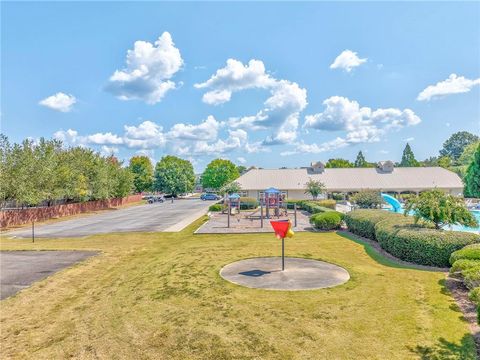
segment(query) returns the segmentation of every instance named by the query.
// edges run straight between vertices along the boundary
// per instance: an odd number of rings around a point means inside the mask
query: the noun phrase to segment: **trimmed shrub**
[[[302,208],[311,214],[314,214],[326,212],[333,211],[332,209],[321,206],[317,203],[312,201],[303,201],[301,204]]]
[[[365,190],[357,193],[351,196],[350,200],[358,206],[365,209],[368,208],[372,209],[373,208],[378,208],[384,202],[381,196],[380,191],[374,190]]]
[[[326,212],[320,213],[315,214],[310,217],[310,222],[316,229],[325,230],[332,230],[340,228],[343,216],[344,215],[340,213],[335,211],[330,211]]]
[[[326,200],[322,200],[315,202],[319,205],[323,207],[328,208],[335,210],[336,208],[336,201],[332,199],[324,199]]]
[[[480,242],[480,236],[473,233],[438,230],[430,228],[424,223],[415,224],[412,217],[380,210],[356,210],[345,215],[345,221],[348,228],[352,233],[378,241],[381,247],[392,255],[403,260],[423,265],[445,267],[450,265],[449,259],[452,253],[468,245]]]
[[[468,295],[470,300],[476,304],[477,306],[477,323],[479,323],[480,325],[480,287],[476,287],[470,291]]]
[[[377,240],[382,248],[394,256],[400,259],[418,264],[431,266],[446,267],[450,266],[449,259],[453,252],[462,248],[467,245],[480,242],[480,236],[476,235],[472,233],[438,230],[407,224],[398,223],[396,219],[390,219],[379,222],[375,226],[375,235]]]
[[[463,249],[456,251],[451,254],[450,260],[450,264],[452,264],[452,265],[457,261],[461,259],[478,260],[480,261],[480,244],[472,244],[474,245],[469,245],[464,247]]]
[[[461,276],[462,274],[464,284],[465,284],[467,288],[472,289],[480,286],[480,266],[476,266],[462,271]]]
[[[460,260],[455,261],[450,269],[450,274],[455,275],[461,275],[463,271],[471,269],[476,267],[480,269],[480,261],[478,260],[462,259],[458,259]]]
[[[209,211],[215,212],[222,211],[223,207],[223,205],[219,204],[214,204],[209,206]]]
[[[292,199],[288,199],[286,200],[287,208],[290,209],[294,209],[294,204],[297,204],[297,209],[301,209],[302,208],[302,204],[303,200]]]
[[[246,197],[240,197],[240,208],[241,210],[256,209],[259,205],[259,203],[257,199],[256,198]]]
[[[388,212],[381,210],[356,210],[345,214],[344,219],[349,231],[355,234],[372,240],[376,240],[375,233],[375,225],[379,222],[388,218],[390,214]],[[399,213],[395,215],[401,216]]]

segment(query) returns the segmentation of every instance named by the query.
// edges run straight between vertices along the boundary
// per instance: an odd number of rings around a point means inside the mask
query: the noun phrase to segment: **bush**
[[[356,210],[345,215],[345,221],[348,228],[352,233],[378,241],[381,247],[392,255],[402,260],[424,265],[444,267],[450,266],[449,260],[451,255],[454,251],[462,249],[464,246],[480,242],[480,236],[473,233],[436,230],[428,227],[425,223],[414,224],[414,219],[411,217],[380,210]]]
[[[286,199],[287,208],[290,209],[294,209],[294,204],[297,204],[297,209],[301,209],[302,207],[302,200],[294,199],[288,199],[287,201]]]
[[[241,210],[245,210],[256,209],[259,205],[259,203],[257,199],[249,197],[240,197],[240,208]]]
[[[474,245],[469,245],[464,247],[463,249],[456,251],[451,254],[450,260],[450,264],[452,264],[461,259],[478,260],[480,261],[480,244],[472,244]]]
[[[302,208],[311,214],[314,214],[326,212],[333,211],[332,209],[321,206],[316,202],[312,201],[302,201],[301,204]]]
[[[464,283],[465,284],[467,288],[472,289],[480,286],[480,266],[476,266],[462,271],[461,275],[462,275]]]
[[[316,228],[322,230],[332,230],[340,228],[343,216],[344,215],[340,213],[335,211],[330,211],[328,212],[318,213],[311,216],[310,219],[310,223]]]
[[[215,212],[222,211],[223,207],[223,205],[219,204],[214,204],[209,206],[209,211]]]
[[[461,274],[463,271],[471,269],[476,267],[480,269],[480,261],[478,260],[462,259],[455,261],[450,269],[450,274],[454,275]]]
[[[375,229],[375,235],[381,247],[388,252],[399,259],[423,265],[443,267],[449,267],[449,258],[453,252],[462,248],[467,245],[480,241],[480,236],[471,233],[440,230],[431,229],[411,224],[400,224],[395,220],[391,219],[382,221],[376,224]]]
[[[322,200],[315,202],[319,205],[323,207],[328,208],[335,210],[336,208],[336,201],[332,199],[324,199],[326,200]]]
[[[479,323],[480,325],[480,287],[476,287],[470,291],[468,295],[470,300],[476,304],[477,306],[477,323]]]
[[[372,240],[376,240],[375,233],[375,225],[380,221],[384,220],[389,217],[390,213],[382,210],[356,210],[346,214],[344,219],[349,231],[355,234]],[[401,217],[403,216],[396,214]]]
[[[380,207],[383,202],[383,200],[379,191],[371,190],[367,190],[365,191],[361,191],[353,195],[350,200],[361,208],[367,208],[371,209]]]

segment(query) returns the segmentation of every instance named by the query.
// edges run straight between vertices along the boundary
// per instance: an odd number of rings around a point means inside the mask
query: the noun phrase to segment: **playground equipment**
[[[283,209],[285,214],[287,213],[287,209],[285,199],[285,195],[280,192],[282,191],[272,187],[265,190],[260,200],[261,204],[265,205],[266,213],[266,218],[270,220],[270,209],[274,209],[274,216],[279,217],[282,209]],[[263,218],[263,211],[262,216]]]
[[[240,195],[239,195],[235,193],[230,195],[229,195],[227,199],[228,203],[227,224],[228,227],[230,227],[230,216],[235,214],[236,213],[240,214]]]
[[[400,212],[401,210],[401,203],[395,198],[390,195],[382,193],[381,194],[381,195],[384,201],[391,205],[395,212]]]
[[[282,270],[283,272],[285,268],[284,251],[284,241],[285,237],[293,237],[294,233],[291,229],[291,224],[290,220],[271,220],[270,222],[277,238],[282,239]]]

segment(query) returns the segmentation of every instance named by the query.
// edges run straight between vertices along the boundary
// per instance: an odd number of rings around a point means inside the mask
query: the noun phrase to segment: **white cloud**
[[[120,150],[116,147],[111,147],[104,145],[101,147],[101,151],[100,151],[102,155],[107,156],[114,155],[118,153],[119,151]]]
[[[237,157],[237,161],[241,164],[244,164],[248,161],[243,157]]]
[[[330,66],[330,69],[342,69],[347,72],[349,72],[354,68],[359,66],[367,61],[367,58],[358,58],[357,53],[347,49],[343,51],[340,55],[338,55],[334,61]]]
[[[405,142],[411,142],[415,140],[415,138],[413,137],[409,137],[402,140]]]
[[[85,141],[92,144],[105,145],[115,145],[122,144],[123,142],[122,138],[109,132],[107,133],[98,133],[90,135],[88,135],[85,139]]]
[[[162,99],[168,91],[176,87],[176,83],[170,80],[182,67],[183,61],[179,49],[175,47],[170,33],[164,32],[153,44],[146,41],[136,41],[133,50],[128,50],[126,58],[126,68],[120,70],[116,70],[110,78],[107,86],[107,90],[122,100],[142,100],[149,104],[155,104],[162,100]]]
[[[466,78],[462,76],[457,76],[456,74],[452,73],[446,80],[438,82],[437,84],[429,86],[419,93],[417,97],[417,101],[428,101],[432,99],[440,98],[449,95],[469,92],[475,86],[480,84],[480,78],[471,80]]]
[[[76,144],[77,142],[78,136],[78,132],[72,129],[68,129],[67,131],[61,130],[58,131],[53,134],[53,138],[54,138],[63,142],[71,144]]]
[[[137,126],[130,126],[126,125],[124,126],[125,132],[123,139],[125,145],[130,148],[145,149],[150,149],[164,146],[166,142],[166,138],[163,132],[163,128],[159,125],[151,121],[145,121]]]
[[[62,112],[71,112],[73,105],[78,101],[73,95],[69,95],[61,92],[55,94],[44,99],[38,102],[41,105],[50,108],[50,109]]]
[[[333,140],[325,142],[321,144],[306,144],[302,142],[296,145],[294,150],[282,153],[288,155],[299,153],[317,153],[329,151],[353,144],[377,142],[389,131],[399,129],[406,126],[412,126],[421,122],[420,118],[410,109],[406,109],[402,110],[394,108],[379,109],[373,110],[368,107],[361,107],[358,102],[350,100],[347,98],[338,96],[334,96],[327,99],[323,102],[326,108],[322,113],[306,116],[304,127],[309,128],[326,131],[342,131],[346,132],[345,137],[338,137]]]
[[[286,80],[278,80],[266,73],[264,63],[259,60],[250,60],[248,64],[244,66],[239,60],[229,59],[226,66],[220,69],[206,82],[194,85],[198,88],[207,88],[211,90],[203,95],[203,101],[209,104],[217,105],[229,101],[233,92],[254,88],[261,88],[270,91],[270,96],[264,103],[264,108],[253,115],[229,118],[228,125],[233,128],[246,129],[253,131],[270,129],[274,132],[264,140],[264,144],[269,145],[289,143],[296,140],[299,114],[307,105],[307,92],[296,83]]]
[[[379,153],[383,154],[387,154],[390,152],[387,150],[380,150]]]
[[[254,88],[267,88],[275,81],[265,72],[265,68],[263,62],[258,60],[253,59],[249,61],[248,65],[243,65],[243,63],[234,59],[228,59],[225,67],[220,69],[208,80],[202,83],[198,83],[193,86],[200,89],[205,88],[214,89],[207,92],[203,95],[203,101],[208,104],[217,105],[230,101],[233,92]]]
[[[173,126],[168,133],[169,137],[174,139],[193,140],[198,140],[211,141],[216,139],[218,135],[218,131],[221,126],[221,123],[217,121],[214,117],[210,115],[206,120],[201,123],[197,125],[178,123]]]

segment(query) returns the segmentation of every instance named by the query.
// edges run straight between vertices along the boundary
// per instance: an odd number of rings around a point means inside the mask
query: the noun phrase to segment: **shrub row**
[[[305,210],[311,214],[314,214],[332,211],[334,211],[330,208],[328,208],[320,205],[316,202],[312,201],[302,201],[301,204],[301,208]]]
[[[222,211],[223,207],[223,205],[221,204],[214,204],[209,206],[209,211],[215,212]]]
[[[243,210],[255,209],[259,206],[259,202],[256,198],[246,197],[240,197],[240,209]]]
[[[480,244],[472,244],[474,245],[469,245],[460,250],[456,251],[451,255],[450,260],[452,266],[449,273],[453,276],[461,278],[468,289],[470,289],[469,296],[470,300],[476,304],[477,308],[477,322],[480,322]]]
[[[352,233],[377,241],[383,249],[399,259],[422,265],[445,267],[449,266],[449,261],[451,254],[467,245],[480,242],[480,236],[472,233],[437,230],[430,228],[423,224],[416,225],[413,218],[399,214],[392,213],[382,210],[356,210],[345,215],[345,222],[348,228]]]
[[[329,211],[315,214],[310,217],[310,222],[316,229],[323,230],[332,230],[339,229],[341,225],[343,217],[342,213],[335,211]]]

